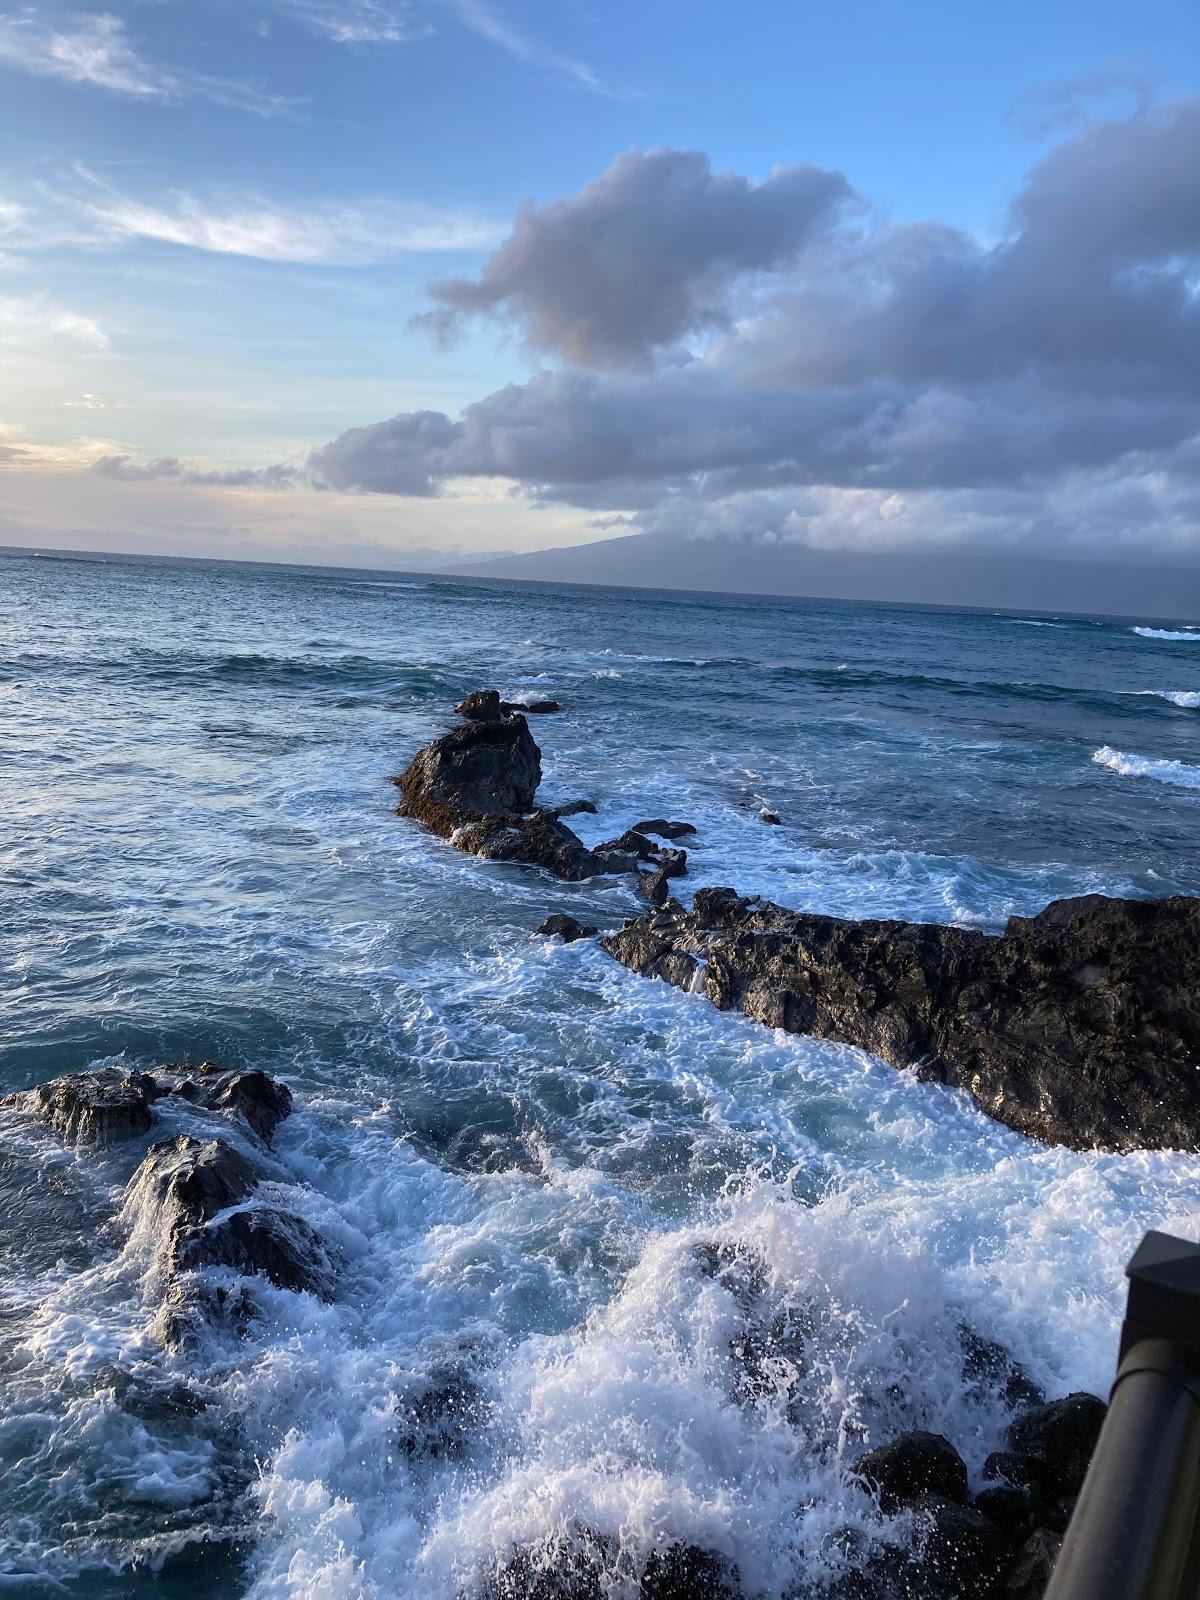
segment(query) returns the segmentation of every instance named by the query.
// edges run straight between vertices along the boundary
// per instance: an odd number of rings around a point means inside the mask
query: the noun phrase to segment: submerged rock
[[[634,920],[601,942],[614,957],[639,973],[690,987],[704,961],[702,990],[713,1003],[774,1027],[857,1045],[895,1066],[915,1066],[921,1077],[966,1090],[994,1117],[1025,1134],[1076,1148],[1200,1148],[1200,992],[1193,979],[1200,962],[1200,899],[1120,900],[1096,895],[1054,902],[1033,918],[1013,917],[1000,937],[950,926],[871,920],[862,922],[796,912],[725,889],[698,890],[691,913],[670,905]]]
[[[150,1130],[153,1120],[151,1106],[159,1091],[154,1079],[145,1073],[127,1074],[118,1068],[110,1067],[57,1078],[37,1087],[27,1096],[10,1096],[5,1104],[24,1104],[45,1121],[69,1144],[110,1144]]]
[[[596,935],[598,929],[585,925],[569,914],[557,913],[547,918],[536,930],[537,935],[546,936],[559,936],[566,944]]]

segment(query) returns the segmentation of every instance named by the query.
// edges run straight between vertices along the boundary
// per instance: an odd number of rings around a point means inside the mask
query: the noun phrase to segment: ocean
[[[513,1551],[583,1528],[635,1562],[664,1540],[691,1540],[732,1559],[752,1600],[779,1600],[841,1569],[854,1530],[885,1538],[843,1470],[860,1450],[915,1425],[950,1435],[976,1476],[1007,1421],[997,1390],[962,1373],[961,1327],[1000,1341],[1049,1394],[1108,1390],[1123,1299],[1122,1267],[1145,1228],[1200,1229],[1200,1155],[1086,1154],[1039,1146],[986,1119],[967,1098],[839,1046],[776,1033],[621,968],[590,941],[564,945],[532,932],[554,910],[609,928],[642,909],[626,878],[567,885],[527,868],[480,862],[395,816],[392,778],[474,687],[562,701],[562,713],[534,719],[548,804],[591,798],[599,813],[571,821],[589,845],[656,814],[696,824],[680,894],[721,883],[801,909],[999,927],[1063,894],[1200,894],[1200,630],[1164,619],[1050,617],[485,582],[367,572],[10,552],[0,557],[0,1094],[99,1062],[215,1061],[261,1067],[292,1086],[297,1108],[275,1135],[275,1183],[337,1253],[332,1303],[257,1283],[255,1318],[183,1357],[153,1339],[144,1236],[119,1211],[145,1142],[81,1153],[13,1107],[0,1108],[0,1587],[31,1595],[361,1600],[471,1596]],[[770,1315],[803,1329],[803,1358],[744,1379],[745,1304],[709,1261],[742,1261]],[[183,1102],[162,1110],[156,1136],[190,1124]]]

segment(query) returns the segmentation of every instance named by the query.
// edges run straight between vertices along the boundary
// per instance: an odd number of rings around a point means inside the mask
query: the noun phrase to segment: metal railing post
[[[1044,1600],[1195,1600],[1200,1594],[1200,1245],[1152,1231],[1145,1238],[1128,1265],[1129,1293],[1120,1346],[1120,1363],[1107,1414]]]

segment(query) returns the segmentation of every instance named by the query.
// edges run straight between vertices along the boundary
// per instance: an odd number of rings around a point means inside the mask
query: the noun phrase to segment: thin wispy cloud
[[[319,34],[343,44],[401,44],[426,35],[431,31],[428,22],[417,14],[413,5],[404,0],[385,3],[381,0],[278,0],[284,10]]]
[[[604,86],[586,63],[558,52],[514,25],[490,0],[276,0],[283,10],[312,30],[339,43],[354,45],[376,44],[393,45],[408,43],[434,32],[433,16],[448,13],[463,27],[521,61],[557,72],[590,90],[604,93]]]
[[[155,63],[141,54],[131,43],[122,19],[107,13],[78,15],[59,26],[44,19],[35,9],[29,8],[0,13],[0,65],[29,75],[98,88],[131,99],[164,104],[200,99],[263,116],[275,116],[294,108],[297,102],[265,91],[245,80],[211,75]]]
[[[553,69],[566,75],[590,90],[603,92],[604,86],[586,64],[558,53],[518,29],[497,9],[486,0],[445,0],[450,9],[463,26],[520,60]]]
[[[498,228],[478,215],[419,204],[369,199],[356,204],[316,203],[304,206],[280,206],[260,197],[244,197],[223,203],[206,202],[188,193],[174,193],[167,203],[148,203],[125,195],[81,167],[76,173],[89,187],[83,195],[55,197],[91,227],[93,239],[103,241],[142,239],[214,253],[247,257],[270,262],[333,266],[368,266],[409,254],[481,250],[496,242]]]

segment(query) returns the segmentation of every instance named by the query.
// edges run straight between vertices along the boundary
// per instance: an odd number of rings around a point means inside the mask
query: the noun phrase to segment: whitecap
[[[1163,699],[1181,708],[1200,708],[1200,691],[1141,690],[1131,692],[1140,697],[1155,697]]]
[[[1200,767],[1189,765],[1177,760],[1147,757],[1122,752],[1104,745],[1093,753],[1092,762],[1124,776],[1144,777],[1179,787],[1200,789]]]
[[[1176,641],[1191,641],[1200,642],[1200,628],[1195,627],[1181,630],[1160,629],[1144,626],[1135,626],[1130,630],[1136,635],[1147,638]]]

